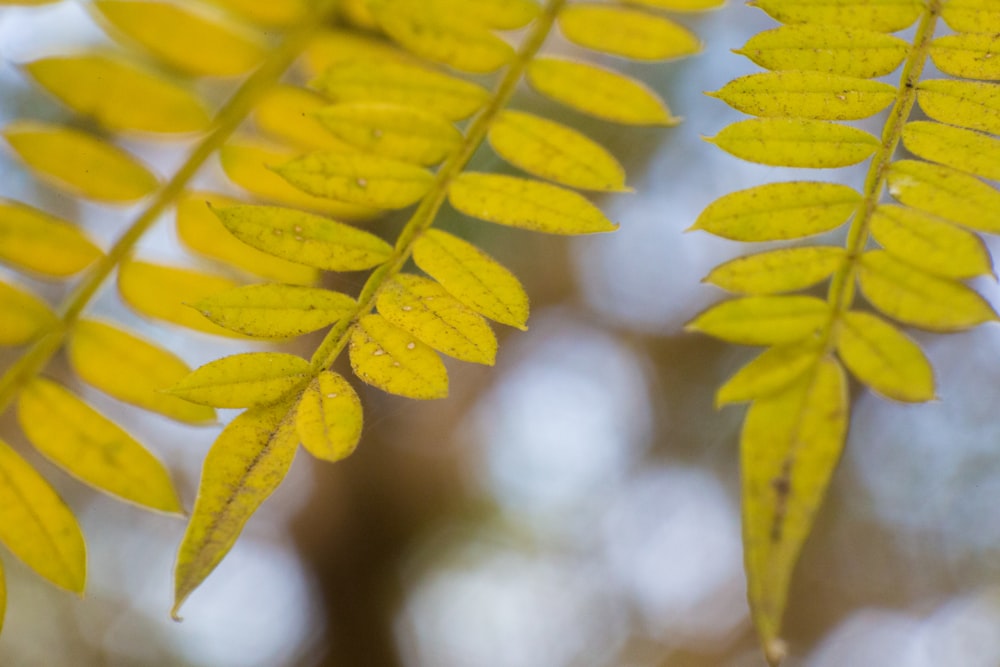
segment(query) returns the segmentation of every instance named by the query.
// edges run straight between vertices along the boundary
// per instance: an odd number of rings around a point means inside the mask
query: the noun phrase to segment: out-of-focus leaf
[[[807,372],[819,359],[822,349],[813,341],[801,342],[774,346],[763,352],[733,375],[716,393],[715,402],[717,408],[731,403],[748,401],[771,395],[783,389]]]
[[[727,126],[715,136],[707,140],[735,156],[748,161],[766,165],[805,168],[829,168],[850,166],[866,159],[878,148],[880,142],[875,136],[853,127],[830,122],[806,119],[782,118],[761,118],[741,121]]]
[[[214,4],[220,6],[250,20],[264,25],[287,26],[298,22],[305,16],[308,9],[308,0],[283,0],[279,2],[261,2],[261,0],[208,0]]]
[[[264,284],[245,286],[211,296],[191,305],[207,318],[225,328],[250,336],[269,338],[284,338],[297,336],[323,328],[350,314],[356,306],[355,300],[344,294],[323,289],[293,285]]]
[[[64,278],[79,272],[101,256],[101,251],[77,226],[19,202],[0,200],[0,260],[47,277]]]
[[[327,99],[308,89],[287,85],[276,85],[263,94],[254,109],[253,118],[257,127],[267,134],[281,141],[309,150],[327,150],[350,151],[352,147],[336,137],[315,118],[315,113],[330,105]]]
[[[558,16],[559,27],[567,38],[578,45],[614,55],[641,60],[662,60],[693,55],[701,50],[701,44],[696,35],[675,22],[640,11],[604,4],[574,4],[566,7]]]
[[[859,311],[844,313],[838,338],[837,350],[846,367],[862,382],[887,397],[906,402],[922,402],[934,399],[934,382],[933,371],[929,362],[918,345],[895,327],[875,315]]]
[[[298,435],[307,451],[315,457],[332,462],[345,458],[355,450],[362,432],[363,420],[362,405],[355,391],[343,377],[331,371],[323,371],[310,384],[301,396],[296,415],[296,424]]]
[[[227,356],[208,363],[198,368],[168,390],[171,394],[198,404],[224,408],[244,408],[275,402],[298,386],[305,384],[310,372],[309,362],[296,355],[271,352],[252,352]]]
[[[365,382],[390,393],[417,399],[435,399],[447,396],[448,390],[447,372],[441,360],[433,350],[410,334],[394,326],[381,316],[372,314],[360,318],[352,333],[349,352],[351,364],[356,375]]]
[[[754,296],[726,301],[711,307],[700,314],[684,327],[690,331],[698,331],[730,342],[749,345],[775,345],[800,341],[818,333],[830,318],[830,305],[824,300],[807,296]]]
[[[720,7],[724,4],[725,0],[623,0],[629,4],[680,12],[699,12]]]
[[[12,346],[25,344],[55,327],[57,318],[46,303],[28,291],[0,282],[0,346]]]

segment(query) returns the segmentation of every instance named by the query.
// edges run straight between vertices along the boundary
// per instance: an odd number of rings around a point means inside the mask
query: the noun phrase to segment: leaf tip
[[[765,656],[768,663],[771,667],[779,667],[787,656],[787,643],[783,640],[779,638],[773,638],[766,641],[764,648]]]

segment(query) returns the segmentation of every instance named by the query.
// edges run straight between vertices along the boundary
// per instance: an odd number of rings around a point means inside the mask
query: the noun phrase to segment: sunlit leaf
[[[22,345],[31,341],[55,327],[58,319],[45,302],[30,292],[0,281],[0,311],[3,315],[0,319],[0,346]]]
[[[761,9],[782,23],[811,23],[823,25],[833,25],[873,30],[886,33],[899,31],[913,24],[921,14],[923,7],[921,0],[753,0],[750,4]]]
[[[356,375],[365,382],[390,393],[417,399],[435,399],[447,396],[448,390],[447,372],[440,358],[431,348],[408,333],[398,328],[379,315],[366,315],[359,320],[352,333],[349,352],[352,367]]]
[[[750,75],[733,80],[718,91],[709,95],[720,99],[740,111],[754,116],[827,120],[850,120],[866,118],[888,107],[895,99],[897,92],[895,87],[888,84],[859,78],[809,71],[778,71]]]
[[[213,295],[191,305],[203,315],[220,326],[250,336],[269,338],[284,338],[297,336],[323,328],[352,313],[356,305],[354,299],[344,294],[323,289],[291,285],[265,284],[245,286]]]
[[[135,439],[62,386],[42,378],[36,378],[25,386],[19,396],[17,407],[18,422],[26,436],[38,451],[70,474],[99,490],[148,508],[171,513],[179,513],[183,510],[166,468]]]
[[[296,415],[296,426],[298,435],[307,451],[315,457],[332,462],[345,458],[355,450],[362,432],[363,416],[361,402],[351,385],[339,374],[329,371],[323,371],[310,384],[301,396]]]
[[[305,384],[310,374],[310,363],[297,355],[271,352],[252,352],[227,356],[199,367],[169,389],[171,394],[198,404],[224,408],[235,408],[250,407],[275,402],[294,389]]]
[[[842,247],[816,246],[772,250],[734,259],[715,268],[704,280],[726,290],[748,294],[773,294],[798,290],[814,285],[833,274],[844,259],[846,252]]]
[[[173,353],[135,335],[105,323],[93,320],[80,320],[74,326],[67,342],[67,354],[74,371],[87,383],[120,400],[183,422],[198,424],[213,422],[216,418],[213,410],[181,400],[162,392],[191,373],[188,365]]]
[[[822,349],[815,340],[774,346],[763,352],[733,375],[716,393],[715,402],[717,407],[733,403],[749,401],[773,394],[783,389],[803,375],[819,361]]]
[[[449,202],[459,211],[475,218],[519,228],[555,234],[583,234],[613,231],[618,226],[608,220],[600,210],[579,194],[554,185],[534,180],[494,174],[467,172],[456,177],[449,188]]]
[[[887,179],[889,191],[894,198],[904,204],[938,216],[974,230],[992,233],[1000,233],[1000,192],[972,176],[949,167],[912,160],[895,161],[890,167]]]
[[[101,251],[77,226],[22,203],[0,199],[0,260],[47,277],[64,278],[81,271],[102,255]]]
[[[701,332],[730,342],[749,345],[774,345],[796,342],[818,333],[830,318],[830,306],[826,301],[810,296],[753,296],[721,302],[707,309],[686,325],[686,330]]]
[[[595,4],[577,4],[566,7],[559,15],[558,20],[561,31],[570,41],[582,46],[606,53],[641,60],[659,60],[677,58],[694,54],[701,50],[701,45],[696,35],[677,23],[645,12],[607,5]]]
[[[867,132],[849,126],[823,121],[805,119],[763,118],[745,120],[727,126],[714,137],[707,140],[733,155],[748,161],[766,165],[805,168],[829,168],[849,166],[867,159],[879,147],[879,140]]]
[[[404,208],[423,198],[435,177],[425,169],[397,160],[359,153],[314,152],[276,167],[275,171],[293,185],[314,196],[330,198],[358,205],[386,209]]]
[[[915,121],[904,125],[902,139],[907,149],[921,158],[995,180],[1000,180],[1000,139],[982,133],[933,122]]]
[[[1000,135],[1000,84],[965,81],[939,80],[926,80],[918,85],[918,102],[921,108],[930,118],[945,123]]]
[[[930,55],[935,65],[943,72],[958,77],[971,79],[1000,80],[1000,38],[995,34],[979,32],[943,36],[931,42]]]
[[[874,315],[859,311],[844,313],[838,338],[837,350],[846,367],[862,382],[885,396],[901,401],[914,402],[928,401],[934,398],[934,382],[933,371],[929,362],[918,345],[895,327]]]

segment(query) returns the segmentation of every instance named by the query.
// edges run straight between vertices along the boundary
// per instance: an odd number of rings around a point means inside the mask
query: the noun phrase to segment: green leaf
[[[1000,85],[990,83],[944,80],[926,80],[918,85],[918,102],[921,108],[930,118],[944,123],[1000,135]]]
[[[640,60],[664,60],[692,55],[701,51],[701,44],[696,35],[677,23],[645,12],[607,5],[591,4],[570,5],[561,11],[558,17],[559,27],[568,40],[578,45],[605,53]]]
[[[310,375],[310,366],[308,361],[296,355],[271,352],[252,352],[227,356],[208,363],[198,368],[169,389],[170,393],[193,403],[225,408],[236,408],[251,407],[275,402],[298,387],[304,386]]]
[[[64,278],[81,271],[102,255],[101,251],[77,226],[19,202],[0,200],[0,260],[47,277]]]
[[[982,133],[933,122],[923,121],[916,121],[905,124],[901,137],[907,149],[921,158],[994,180],[1000,180],[1000,139]]]
[[[920,15],[923,9],[922,0],[752,0],[751,5],[761,9],[780,22],[793,24],[806,23],[868,29],[887,33],[899,31],[912,25]]]
[[[361,402],[351,385],[339,374],[329,371],[323,371],[309,385],[301,396],[296,414],[296,426],[298,435],[307,451],[319,459],[335,462],[351,454],[359,442],[363,425],[363,415]]]
[[[398,328],[379,315],[366,315],[359,320],[353,330],[350,342],[349,354],[352,367],[356,375],[363,381],[387,392],[416,399],[435,399],[447,396],[448,390],[447,372],[441,360],[433,350],[410,334]]]
[[[845,365],[859,380],[884,396],[904,402],[922,402],[934,399],[934,379],[931,365],[917,344],[892,325],[874,315],[859,311],[852,311],[844,314],[838,336],[837,350]]]
[[[829,231],[841,225],[855,212],[862,200],[861,195],[854,189],[844,185],[828,183],[802,181],[795,182],[767,184],[725,195],[708,206],[689,230],[702,230],[727,239],[746,242],[795,239]]]
[[[802,296],[754,296],[726,301],[710,307],[685,326],[685,330],[701,332],[730,342],[749,345],[774,345],[796,342],[819,333],[830,318],[830,305],[825,301],[814,297]]]
[[[166,468],[138,442],[119,427],[61,386],[44,378],[36,378],[25,386],[19,397],[17,408],[18,421],[26,436],[38,451],[67,472],[97,489],[147,508],[170,513],[182,513],[181,505]]]
[[[804,119],[764,118],[745,120],[729,125],[714,137],[706,140],[735,156],[748,161],[766,165],[805,168],[830,168],[850,166],[866,159],[878,148],[880,142],[875,136],[853,127],[823,121]]]
[[[717,267],[703,280],[730,291],[748,294],[774,294],[807,288],[827,278],[835,272],[845,258],[846,252],[841,247],[817,246],[773,250],[735,259]]]
[[[709,95],[720,99],[738,110],[751,115],[766,117],[797,118],[824,120],[852,120],[870,117],[889,106],[895,99],[897,92],[894,86],[864,79],[818,72],[802,71],[777,71],[750,75],[733,80],[718,91]]]
[[[0,312],[4,315],[0,326],[0,346],[13,346],[28,343],[56,327],[58,320],[46,303],[28,291],[0,282]]]
[[[1000,192],[972,176],[948,167],[911,160],[901,160],[893,163],[889,168],[887,182],[890,194],[901,203],[954,222],[971,229],[991,233],[1000,233],[1000,216],[995,215],[1000,208]]]
[[[771,395],[783,389],[803,375],[818,362],[823,349],[814,341],[807,341],[775,346],[763,352],[733,375],[716,393],[715,402],[717,408],[728,404],[753,400]]]
[[[191,305],[207,318],[220,326],[248,336],[277,339],[297,336],[323,328],[351,314],[357,305],[354,299],[344,294],[323,289],[291,285],[263,284],[245,286],[210,296]]]
[[[178,553],[175,574],[175,601],[171,614],[177,621],[179,608],[187,598],[216,567],[232,547],[248,519],[286,476],[298,447],[298,434],[295,428],[294,407],[289,401],[249,409],[234,419],[222,432],[206,456],[194,509]]]
[[[599,209],[579,194],[557,186],[533,180],[485,173],[464,172],[453,180],[448,193],[449,201],[455,209],[472,217],[496,223],[529,230],[557,234],[583,234],[613,231],[618,226],[609,221]]]
[[[424,169],[404,162],[365,154],[326,152],[316,152],[301,157],[275,168],[276,172],[293,185],[314,196],[330,198],[354,204],[384,209],[397,209],[407,207],[421,199],[428,191],[433,181],[433,175]]]

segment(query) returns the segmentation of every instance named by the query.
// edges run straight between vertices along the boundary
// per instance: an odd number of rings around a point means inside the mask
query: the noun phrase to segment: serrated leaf
[[[699,12],[720,7],[724,4],[725,0],[623,0],[629,4],[680,12]]]
[[[1000,7],[996,6],[993,0],[950,0],[942,6],[941,15],[947,24],[956,31],[1000,33]]]
[[[449,187],[448,198],[453,207],[466,215],[491,222],[529,230],[555,234],[583,234],[613,231],[618,226],[609,221],[599,209],[579,194],[557,186],[529,179],[484,173],[466,172],[455,178]]]
[[[835,123],[806,119],[763,118],[746,120],[729,125],[714,137],[705,139],[738,158],[760,164],[804,168],[830,168],[850,166],[866,159],[877,150],[880,142],[875,136],[856,128]]]
[[[435,165],[445,159],[461,143],[461,134],[453,124],[442,117],[419,109],[388,104],[359,102],[328,106],[314,112],[313,116],[335,137],[347,145],[369,153],[426,166]]]
[[[624,168],[606,149],[583,134],[564,125],[527,113],[508,110],[500,113],[490,128],[488,138],[492,149],[509,163],[535,176],[576,188],[607,191],[626,191]]]
[[[74,194],[97,201],[116,203],[133,202],[150,194],[159,185],[156,177],[133,157],[111,144],[82,132],[66,127],[31,121],[18,121],[8,125],[3,133],[10,146],[29,167],[55,186]]]
[[[993,180],[1000,180],[1000,139],[982,133],[933,122],[915,121],[906,124],[903,129],[902,139],[907,149],[919,157]]]
[[[894,36],[859,28],[836,27],[823,24],[793,24],[758,33],[741,48],[733,52],[743,55],[762,67],[772,70],[805,70],[865,78],[884,76],[896,70],[909,52],[910,46],[907,42]]]
[[[409,206],[420,200],[429,190],[434,178],[427,170],[401,161],[365,154],[326,152],[314,152],[276,167],[275,171],[293,185],[314,196],[329,198],[354,204],[384,209],[397,209]]]
[[[843,315],[837,341],[837,350],[845,365],[859,380],[884,396],[906,402],[922,402],[934,399],[934,382],[933,369],[918,345],[895,327],[875,315],[859,311],[850,311]]]
[[[94,0],[94,6],[108,22],[155,56],[171,65],[194,75],[221,76],[236,76],[249,71],[263,59],[266,53],[265,47],[248,33],[236,29],[233,25],[220,22],[172,3],[128,0]]]
[[[194,93],[150,72],[115,58],[95,53],[86,53],[81,55],[51,57],[27,63],[24,68],[39,84],[74,111],[93,118],[101,125],[111,130],[168,133],[196,132],[207,128],[211,120],[208,110]]]
[[[219,152],[220,163],[226,175],[232,182],[256,196],[275,203],[324,213],[346,220],[368,220],[380,214],[378,209],[310,195],[289,183],[271,168],[296,158],[299,152],[244,140],[237,140],[227,143]]]
[[[182,513],[180,501],[164,465],[127,433],[66,389],[54,382],[43,378],[35,378],[26,385],[19,395],[17,410],[18,421],[27,438],[38,451],[68,473],[99,490],[144,507],[170,513]]]
[[[190,373],[188,365],[173,353],[135,335],[105,323],[93,320],[81,320],[74,325],[67,343],[67,354],[72,368],[82,380],[115,398],[182,422],[200,424],[215,422],[216,416],[213,410],[178,399],[161,391],[178,382]]]
[[[247,19],[263,25],[288,26],[296,23],[305,17],[308,7],[307,0],[282,0],[282,2],[262,2],[258,0],[208,0],[213,4],[223,7]]]
[[[737,110],[754,116],[827,120],[852,120],[870,117],[889,106],[896,99],[897,89],[889,84],[853,77],[811,71],[779,71],[755,74],[735,79],[716,92],[707,94],[722,100]]]
[[[215,568],[233,546],[248,519],[276,488],[286,476],[298,447],[298,437],[294,420],[294,405],[288,401],[249,409],[238,416],[224,429],[206,456],[194,509],[178,553],[175,571],[175,601],[171,614],[178,620],[178,610],[187,598]]]
[[[880,205],[874,211],[870,221],[870,231],[874,239],[887,251],[906,262],[933,274],[955,279],[965,279],[992,273],[992,264],[989,251],[979,236],[956,226],[942,219],[915,209],[891,205]]]
[[[902,160],[892,163],[888,171],[887,182],[890,194],[901,203],[941,217],[974,230],[992,233],[1000,233],[1000,216],[996,215],[1000,207],[1000,192],[972,176],[948,167],[911,160]]]
[[[329,132],[315,117],[315,113],[328,106],[329,102],[322,96],[310,90],[290,85],[276,85],[262,95],[253,110],[254,123],[261,130],[272,137],[307,150],[323,149],[328,150],[348,151],[353,148]]]
[[[945,123],[1000,135],[1000,84],[964,81],[940,80],[926,80],[918,85],[918,102],[921,108],[930,118]]]
[[[391,323],[414,336],[434,349],[461,360],[490,365],[494,365],[497,349],[497,341],[490,327],[481,316],[448,293],[446,289],[435,281],[410,274],[398,274],[379,293],[376,304],[379,314]]]
[[[71,511],[48,483],[4,441],[0,439],[0,542],[34,571],[54,585],[79,594],[83,593],[86,576],[86,548],[81,530]]]
[[[140,261],[126,261],[119,265],[117,286],[123,300],[136,311],[146,316],[205,333],[233,337],[238,335],[210,322],[188,305],[220,292],[232,289],[237,286],[235,282],[224,277],[190,270],[158,265]]]
[[[824,358],[810,372],[779,393],[754,401],[747,414],[741,437],[742,499],[745,555],[749,601],[753,618],[769,658],[776,659],[783,653],[779,637],[792,573],[842,451],[847,430],[849,407],[846,378],[840,365],[832,359]]]
[[[299,263],[330,271],[354,271],[368,269],[386,261],[393,250],[388,243],[368,232],[317,215],[282,207],[244,205],[213,209],[228,231],[245,243],[271,255]]]
[[[884,251],[870,251],[863,255],[860,262],[859,283],[862,292],[871,304],[885,314],[903,323],[928,330],[945,332],[964,330],[985,322],[998,320],[997,315],[987,301],[975,291],[959,282],[930,275],[896,259]]]
[[[303,285],[312,285],[318,280],[319,272],[314,268],[285,260],[263,252],[241,241],[226,229],[214,211],[222,208],[242,204],[240,200],[213,193],[201,192],[190,192],[181,197],[176,209],[176,228],[179,239],[190,250],[246,272],[275,281]]]
[[[323,289],[291,285],[271,284],[245,286],[210,296],[191,305],[206,317],[220,326],[248,336],[271,338],[285,338],[297,336],[323,328],[352,313],[357,305],[354,299],[344,294]]]
[[[729,342],[748,345],[775,345],[796,342],[819,333],[830,318],[830,305],[824,300],[807,296],[752,296],[722,302],[705,310],[685,326],[685,330],[701,332]]]
[[[716,393],[715,402],[717,408],[728,404],[753,400],[771,395],[783,389],[803,375],[819,361],[823,349],[814,341],[807,341],[775,346],[763,352],[733,375]]]
[[[408,333],[394,326],[381,316],[372,314],[361,318],[353,329],[350,341],[349,356],[354,373],[363,381],[387,392],[417,399],[433,399],[446,397],[448,393],[448,381],[446,369],[437,354],[429,347]]]
[[[754,254],[729,261],[711,271],[704,281],[733,292],[762,295],[793,291],[807,288],[827,278],[835,272],[847,254],[843,248],[828,246],[816,246],[781,249]]]
[[[307,451],[319,459],[334,462],[345,458],[353,452],[359,442],[363,425],[363,414],[361,402],[351,385],[339,374],[329,371],[323,371],[309,385],[300,398],[296,414],[296,426],[298,435]]]
[[[862,28],[886,33],[899,31],[913,24],[921,14],[923,7],[921,0],[753,0],[750,4],[764,11],[780,22],[789,24],[806,23]]]
[[[246,408],[274,402],[308,381],[310,374],[310,363],[297,355],[271,352],[252,352],[227,356],[203,365],[169,388],[170,394],[197,404],[223,408]]]
[[[793,182],[768,184],[739,191],[723,196],[711,204],[703,211],[690,230],[702,230],[726,239],[748,242],[795,239],[829,231],[843,224],[856,211],[862,200],[861,195],[854,189],[844,185],[820,182],[799,181]]]
[[[583,113],[616,123],[630,125],[676,125],[680,120],[672,116],[666,104],[651,90],[642,83],[614,71],[575,61],[544,57],[540,57],[531,62],[527,70],[527,78],[532,87],[543,95]]]
[[[0,320],[0,346],[12,346],[25,344],[53,329],[58,321],[55,315],[44,301],[27,291],[0,281],[0,313],[4,314]]]
[[[559,13],[558,22],[560,29],[568,40],[578,45],[605,53],[640,60],[664,60],[692,55],[701,51],[701,44],[696,35],[677,23],[645,12],[607,5],[589,4],[577,4],[568,6]]]
[[[101,251],[77,226],[22,203],[0,199],[0,260],[20,268],[51,278],[64,278],[81,271],[102,255]]]
[[[416,65],[388,60],[357,60],[335,65],[310,84],[334,102],[363,102],[384,103],[417,108],[441,115],[451,120],[461,120],[471,115],[485,104],[490,95],[486,90],[475,84]]]
[[[529,309],[528,297],[520,283],[512,273],[474,245],[440,230],[431,229],[424,232],[415,242],[413,248],[413,258],[417,266],[444,286],[454,297],[481,314],[496,321],[525,330]]]
[[[996,34],[978,32],[943,36],[934,40],[930,47],[930,56],[934,63],[942,72],[958,77],[971,79],[1000,80],[1000,37]]]

